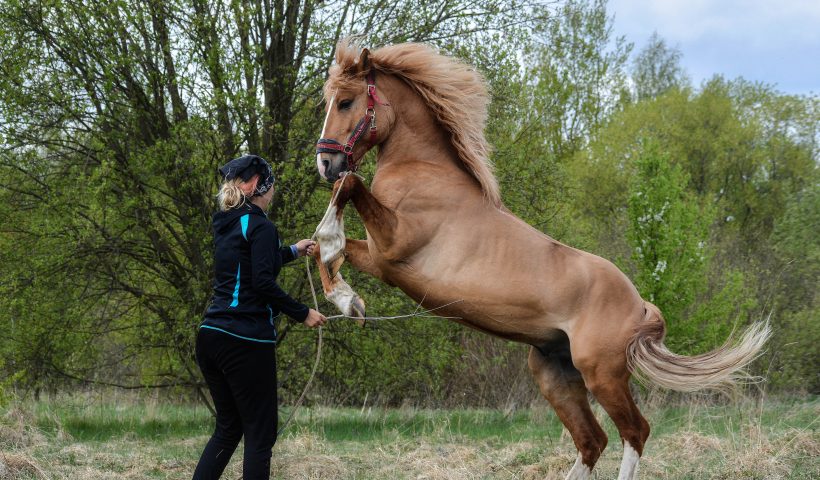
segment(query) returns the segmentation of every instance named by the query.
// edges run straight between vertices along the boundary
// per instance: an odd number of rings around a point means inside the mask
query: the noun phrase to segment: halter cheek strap
[[[389,105],[381,100],[376,93],[375,74],[372,69],[366,76],[367,86],[367,108],[365,114],[356,125],[347,141],[344,145],[335,140],[331,139],[322,138],[318,140],[316,148],[317,154],[322,153],[334,153],[343,152],[347,157],[347,161],[351,172],[355,172],[358,167],[358,159],[354,159],[353,154],[353,149],[356,143],[363,135],[369,126],[370,135],[366,141],[371,149],[375,143],[377,134],[375,104],[384,105]]]

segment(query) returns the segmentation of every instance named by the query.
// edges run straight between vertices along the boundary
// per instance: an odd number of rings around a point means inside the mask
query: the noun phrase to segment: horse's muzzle
[[[349,170],[347,155],[341,152],[327,153],[329,152],[324,152],[320,153],[317,153],[317,167],[322,178],[330,182],[335,182],[339,177],[340,173],[344,172]]]

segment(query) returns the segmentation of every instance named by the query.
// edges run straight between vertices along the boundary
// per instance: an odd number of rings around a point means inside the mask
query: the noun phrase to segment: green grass
[[[126,432],[133,437],[141,439],[187,437],[206,434],[211,430],[210,421],[210,413],[202,406],[147,403],[134,403],[131,399],[125,403],[101,403],[83,404],[73,403],[70,398],[56,401],[40,402],[33,405],[32,412],[36,419],[36,426],[43,432],[53,434],[61,428],[78,441],[103,441],[122,436]]]
[[[335,478],[356,479],[562,478],[575,459],[574,445],[553,413],[545,404],[509,413],[493,410],[462,410],[302,408],[274,448],[273,479]],[[0,479],[67,478],[75,479],[125,478],[188,479],[213,426],[209,412],[201,406],[158,402],[120,395],[101,396],[63,396],[40,402],[15,401],[0,410]],[[820,399],[811,397],[760,401],[746,399],[731,405],[717,405],[694,401],[683,404],[641,406],[653,429],[641,465],[641,478],[686,479],[820,479]],[[611,441],[596,469],[599,479],[616,477],[622,449],[613,424],[596,405],[595,409]],[[224,478],[233,479],[241,475],[241,449],[235,454]],[[280,418],[285,418],[289,410],[282,409]]]
[[[407,439],[422,436],[449,437],[485,441],[510,442],[541,439],[546,435],[557,437],[563,428],[557,418],[553,416],[534,422],[530,410],[519,411],[509,415],[493,410],[386,410],[382,409],[361,411],[357,409],[323,409],[301,412],[292,426],[297,430],[317,432],[326,441],[382,442],[391,438]]]

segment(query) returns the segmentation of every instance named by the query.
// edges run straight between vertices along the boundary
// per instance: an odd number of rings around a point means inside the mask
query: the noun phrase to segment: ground
[[[272,479],[561,479],[576,458],[572,442],[546,403],[511,412],[488,410],[426,410],[410,408],[395,409],[303,408],[273,450]],[[0,480],[46,478],[63,479],[189,479],[212,426],[208,411],[201,406],[114,395],[77,394],[36,402],[13,401],[0,410]],[[746,399],[719,403],[695,399],[655,402],[642,405],[654,429],[640,466],[641,479],[820,479],[820,399],[813,397],[769,399]],[[616,478],[622,450],[611,422],[603,420],[611,441],[598,466],[598,479]],[[241,477],[241,445],[223,478],[232,480]],[[599,418],[605,418],[600,407],[596,407]]]

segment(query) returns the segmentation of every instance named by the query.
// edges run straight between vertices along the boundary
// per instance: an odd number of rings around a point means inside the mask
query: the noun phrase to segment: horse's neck
[[[396,118],[388,139],[381,144],[378,157],[379,168],[386,167],[401,162],[427,163],[435,166],[434,170],[440,172],[444,170],[463,171],[457,153],[450,140],[451,134],[442,127],[417,93],[402,82],[391,82],[391,100]]]

